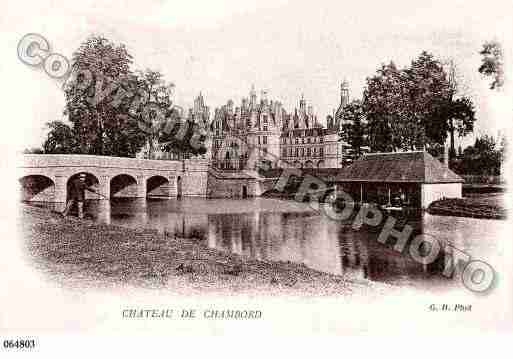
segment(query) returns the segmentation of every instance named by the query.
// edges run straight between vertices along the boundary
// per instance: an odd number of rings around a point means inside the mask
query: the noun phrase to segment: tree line
[[[356,155],[360,155],[363,147],[368,146],[371,152],[387,152],[415,150],[437,151],[449,137],[451,152],[455,153],[454,135],[463,136],[473,131],[475,112],[472,101],[468,98],[457,94],[453,81],[441,61],[428,52],[422,52],[409,66],[402,68],[397,67],[394,62],[381,66],[373,76],[367,78],[362,100],[353,100],[346,108],[341,119],[341,135],[343,140],[350,144]]]
[[[453,61],[443,62],[425,50],[405,68],[398,68],[394,62],[381,66],[373,76],[367,77],[362,99],[353,100],[346,106],[340,119],[340,138],[351,146],[353,159],[362,155],[365,151],[376,152],[388,152],[414,150],[426,150],[435,156],[439,156],[444,152],[446,140],[449,142],[449,155],[451,168],[460,173],[477,174],[497,174],[500,170],[500,164],[504,157],[505,138],[498,145],[493,137],[483,136],[477,138],[474,144],[456,153],[455,136],[463,137],[473,132],[476,119],[474,105],[470,98],[461,94],[457,70]],[[498,42],[492,41],[484,44],[480,52],[482,63],[478,70],[482,75],[493,78],[489,88],[499,90],[504,83],[502,65],[502,50]]]
[[[148,157],[152,158],[157,149],[178,154],[202,154],[206,152],[203,133],[198,139],[197,132],[202,133],[199,124],[185,118],[182,111],[173,104],[171,97],[174,85],[166,81],[162,73],[153,69],[133,70],[133,58],[124,44],[116,44],[101,36],[91,36],[79,46],[72,56],[72,77],[64,84],[65,107],[63,113],[67,118],[67,122],[57,120],[47,123],[48,133],[42,147],[42,153],[62,153],[133,157],[146,145]]]

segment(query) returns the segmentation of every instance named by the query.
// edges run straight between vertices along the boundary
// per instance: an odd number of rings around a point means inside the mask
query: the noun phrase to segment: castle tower
[[[194,113],[198,113],[202,112],[205,107],[204,101],[201,91],[198,96],[194,101]]]
[[[344,107],[349,104],[349,85],[347,81],[348,80],[344,80],[341,85],[341,106]]]
[[[304,98],[304,94],[301,95],[300,104],[300,112],[305,113],[306,113],[306,102]]]
[[[205,103],[204,97],[200,91],[198,96],[194,100],[194,104],[192,109],[189,109],[189,114],[191,119],[196,123],[200,123],[204,126],[208,126],[210,119],[210,109]]]
[[[250,106],[252,107],[256,106],[257,100],[257,96],[256,92],[255,87],[253,84],[250,91]]]
[[[334,117],[335,127],[339,128],[343,114],[344,108],[348,105],[350,100],[349,93],[349,85],[348,83],[345,79],[341,84],[340,91],[340,103]]]

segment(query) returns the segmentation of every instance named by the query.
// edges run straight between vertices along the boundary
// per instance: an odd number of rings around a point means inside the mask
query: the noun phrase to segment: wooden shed
[[[387,206],[416,207],[427,208],[433,201],[443,198],[461,198],[463,179],[438,160],[434,158],[426,151],[413,151],[409,152],[373,153],[366,154],[341,171],[336,180],[337,186],[352,195],[354,201],[365,203],[375,203]]]

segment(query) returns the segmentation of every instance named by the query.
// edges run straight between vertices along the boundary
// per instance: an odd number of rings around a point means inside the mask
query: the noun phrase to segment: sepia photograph
[[[513,255],[510,194],[512,125],[511,74],[513,4],[509,1],[312,1],[90,1],[72,2],[52,1],[8,1],[2,5],[2,96],[5,112],[2,142],[3,204],[1,214],[0,353],[35,352],[44,347],[45,335],[208,335],[335,335],[511,333],[513,326]]]

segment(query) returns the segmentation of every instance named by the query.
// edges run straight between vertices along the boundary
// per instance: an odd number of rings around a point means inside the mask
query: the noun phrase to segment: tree
[[[133,157],[140,151],[144,144],[148,144],[148,158],[154,158],[155,150],[161,137],[167,139],[166,149],[175,152],[185,148],[191,153],[202,151],[201,146],[186,145],[179,141],[171,141],[168,133],[164,133],[176,119],[178,111],[172,102],[171,96],[174,85],[165,81],[162,73],[149,69],[135,72],[131,70],[132,57],[123,44],[116,44],[100,36],[91,36],[73,53],[72,60],[73,75],[64,87],[66,103],[64,114],[68,116],[71,126],[61,123],[53,123],[47,140],[49,151],[62,151],[66,149],[72,153]],[[197,139],[199,135],[186,132],[191,140]]]
[[[489,41],[484,43],[479,55],[482,55],[482,63],[478,70],[481,74],[488,77],[492,77],[492,81],[490,85],[490,89],[499,89],[503,86],[504,82],[503,57],[503,53],[502,48],[500,43],[496,41]]]
[[[78,153],[89,154],[133,157],[144,143],[144,137],[140,130],[138,122],[134,119],[130,119],[129,113],[132,103],[132,98],[128,94],[137,92],[137,82],[130,68],[133,59],[123,44],[118,45],[100,36],[90,36],[72,55],[72,68],[75,75],[65,86],[66,107],[64,112],[72,124],[72,132],[79,146]],[[87,72],[90,76],[84,76]]]
[[[492,136],[485,135],[476,139],[474,145],[464,148],[461,166],[461,171],[463,174],[478,175],[499,175],[501,166],[501,148],[497,149],[496,141]]]
[[[450,85],[448,78],[440,61],[435,58],[432,54],[424,51],[419,57],[412,62],[410,67],[405,69],[407,76],[406,85],[409,96],[405,102],[412,124],[410,134],[413,138],[414,146],[418,148],[424,148],[428,145],[440,144],[444,143],[448,132],[448,120],[445,112],[450,108],[449,104],[451,95],[450,90]]]
[[[458,134],[458,137],[463,137],[473,132],[474,124],[476,120],[474,106],[470,99],[463,97],[448,102],[445,112],[442,116],[446,118],[448,122],[448,127],[450,142],[450,148],[449,157],[452,161],[456,156],[455,141],[455,134]]]
[[[341,138],[346,142],[351,145],[354,157],[357,158],[363,154],[362,147],[367,146],[367,141],[366,116],[361,101],[355,100],[345,106],[341,120]]]
[[[154,158],[157,143],[162,135],[161,130],[166,127],[163,126],[172,113],[171,108],[172,104],[171,96],[174,85],[165,81],[163,74],[158,71],[147,69],[144,71],[137,71],[135,79],[139,93],[144,94],[145,98],[143,100],[150,112],[146,113],[144,111],[132,112],[131,116],[136,119],[139,123],[143,125],[146,138],[146,142],[148,146],[148,158]]]
[[[455,137],[456,133],[460,138],[465,136],[473,131],[473,125],[475,121],[475,111],[472,101],[467,97],[461,95],[463,85],[462,84],[463,79],[459,73],[458,69],[454,60],[451,59],[447,62],[446,71],[448,75],[449,87],[449,96],[447,104],[445,107],[446,114],[441,115],[447,118],[450,143],[449,150],[449,159],[451,163],[456,158]]]
[[[391,90],[397,87],[395,84],[399,75],[399,71],[393,62],[388,65],[384,65],[378,70],[376,75],[367,79],[367,85],[364,91],[362,106],[367,116],[368,126],[368,140],[372,151],[379,152],[396,151],[398,147],[399,142],[394,135],[392,124],[398,120],[398,114],[395,110],[396,104],[396,97],[390,96]]]
[[[43,144],[44,153],[52,154],[56,154],[79,153],[79,146],[76,140],[76,138],[72,129],[70,126],[60,121],[54,121],[46,124],[49,130],[47,137]]]
[[[508,144],[507,137],[503,135],[502,134],[501,139],[499,145],[499,149],[501,156],[501,162],[503,162],[507,153],[508,149]]]
[[[450,133],[454,149],[454,133],[464,136],[473,130],[474,114],[473,105],[468,98],[456,99],[448,76],[443,67],[442,63],[431,54],[424,51],[407,68],[399,69],[392,63],[381,67],[373,77],[367,79],[367,85],[364,91],[363,107],[368,119],[368,133],[369,143],[372,151],[386,151],[409,150],[433,148],[444,143]]]
[[[160,133],[159,141],[162,145],[162,150],[183,156],[191,155],[204,155],[207,151],[205,144],[207,133],[206,129],[202,127],[202,124],[185,119],[179,114],[177,110],[173,109],[171,113],[167,117],[163,127],[164,129],[158,132]]]

